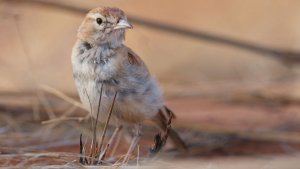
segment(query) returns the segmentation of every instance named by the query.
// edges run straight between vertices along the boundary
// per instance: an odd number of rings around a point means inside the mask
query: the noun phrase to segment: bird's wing
[[[145,66],[141,58],[134,52],[133,51],[133,50],[127,47],[128,55],[128,60],[130,64],[134,65]]]

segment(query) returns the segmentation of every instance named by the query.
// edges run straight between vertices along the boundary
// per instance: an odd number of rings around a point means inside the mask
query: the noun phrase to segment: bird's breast
[[[120,59],[117,56],[113,55],[108,55],[110,56],[104,55],[103,57],[103,52],[97,52],[97,50],[92,50],[91,48],[91,51],[87,51],[84,53],[78,55],[74,60],[73,64],[73,68],[74,76],[80,76],[86,79],[86,80],[103,81],[107,81],[111,79],[112,79],[119,74],[121,63]]]

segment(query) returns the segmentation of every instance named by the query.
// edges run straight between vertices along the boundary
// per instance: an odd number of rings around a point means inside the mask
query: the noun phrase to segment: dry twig
[[[54,95],[71,104],[84,110],[87,110],[81,103],[66,95],[58,90],[55,89],[47,85],[41,84],[39,84],[40,89],[46,92]]]

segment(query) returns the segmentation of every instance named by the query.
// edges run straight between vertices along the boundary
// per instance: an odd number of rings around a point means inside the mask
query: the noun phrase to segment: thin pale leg
[[[121,139],[124,134],[124,130],[120,130],[119,134],[117,135],[116,140],[112,149],[111,153],[110,154],[110,158],[112,158],[116,152],[118,148],[121,141]]]
[[[127,163],[127,162],[135,149],[137,146],[140,140],[141,134],[141,124],[137,124],[136,126],[135,124],[136,131],[135,135],[127,152],[124,158],[123,163]]]
[[[116,128],[113,133],[107,144],[107,145],[101,153],[99,157],[99,161],[103,160],[105,158],[106,154],[107,151],[109,147],[111,147],[115,142],[115,140],[120,131],[121,131],[123,127],[124,126],[120,125],[117,127]]]
[[[114,144],[116,139],[120,132],[123,128],[123,126],[122,125],[118,125],[120,126],[116,127],[116,129],[115,129],[113,134],[110,139],[108,143],[110,146]]]

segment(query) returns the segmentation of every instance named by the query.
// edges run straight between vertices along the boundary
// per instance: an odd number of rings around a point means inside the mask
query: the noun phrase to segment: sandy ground
[[[299,167],[299,155],[293,155],[291,156],[267,156],[245,157],[232,157],[220,158],[201,160],[195,160],[178,162],[174,164],[169,165],[170,168],[181,168],[202,169],[255,169],[298,169]]]
[[[296,124],[300,122],[300,113],[299,115],[300,106],[296,104],[281,105],[263,102],[259,103],[228,102],[220,101],[208,100],[196,98],[185,98],[183,99],[168,99],[167,105],[173,109],[178,117],[178,125],[183,124],[195,124],[195,126],[203,126],[221,127],[224,129],[244,131],[247,130],[260,130],[262,131],[274,128],[274,129],[278,129],[286,127],[291,127],[295,124],[294,128],[297,129]]]
[[[173,125],[188,145],[190,149],[189,153],[182,153],[175,151],[171,151],[172,145],[168,143],[165,151],[158,160],[150,164],[162,168],[183,168],[218,169],[247,169],[253,168],[290,169],[297,168],[299,164],[300,137],[299,133],[300,129],[298,124],[300,123],[299,112],[299,104],[295,104],[291,103],[282,105],[278,104],[252,104],[241,102],[218,101],[214,100],[195,98],[168,98],[167,105],[173,109],[177,116]],[[31,121],[35,117],[30,110],[25,111],[16,107],[3,109],[3,105],[1,105],[1,118],[0,153],[0,166],[17,165],[52,165],[65,164],[65,161],[70,161],[79,159],[68,154],[64,156],[63,153],[73,153],[77,154],[79,150],[78,139],[80,133],[86,133],[83,138],[87,138],[90,122],[76,123],[73,121],[68,121],[45,125],[41,125],[39,121]],[[150,146],[152,141],[153,131],[145,127],[140,148],[140,158],[143,159],[148,152]],[[124,142],[118,152],[122,154],[126,152],[128,143]],[[65,112],[70,106],[62,105],[56,109]],[[48,117],[46,112],[42,112],[39,117],[47,121]],[[10,99],[6,98],[0,99],[3,104],[5,99],[8,106],[8,100],[15,100],[10,95]],[[24,97],[23,106],[29,104],[27,100],[33,100]],[[60,101],[50,101],[51,105],[54,105]],[[18,104],[22,102],[19,95]],[[57,119],[62,114],[56,114]],[[73,116],[78,113],[78,109]],[[57,156],[61,153],[61,157]]]

